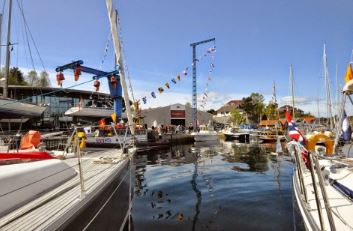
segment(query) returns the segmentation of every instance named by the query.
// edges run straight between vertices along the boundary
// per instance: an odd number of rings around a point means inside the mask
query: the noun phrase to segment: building
[[[230,101],[216,111],[217,114],[215,115],[218,117],[222,117],[227,116],[228,118],[231,114],[231,111],[235,109],[238,109],[242,111],[242,109],[240,109],[240,105],[241,105],[243,101],[241,100],[232,100]]]
[[[40,104],[44,104],[48,106],[41,118],[30,119],[26,122],[29,127],[34,126],[34,125],[42,128],[46,127],[51,128],[61,128],[70,126],[72,121],[72,117],[68,117],[64,115],[65,111],[72,107],[80,104],[85,105],[92,103],[93,100],[112,101],[110,95],[105,93],[95,92],[92,85],[92,91],[81,90],[60,88],[44,87],[37,87],[17,85],[10,85],[8,88],[8,93],[9,97],[18,100],[29,103]],[[2,128],[9,126],[7,121],[6,124],[1,124]],[[0,111],[0,119],[10,119],[2,116]],[[0,94],[4,90],[0,87]]]
[[[241,100],[232,100],[228,102],[216,111],[216,115],[214,117],[215,122],[225,125],[230,125],[232,122],[231,116],[231,112],[235,109],[238,109],[241,113],[245,113],[244,112],[241,108],[240,110],[240,105],[241,105],[243,101]]]
[[[150,127],[157,125],[155,124],[162,125],[160,124],[167,125],[176,125],[189,126],[192,122],[192,108],[181,104],[173,104],[173,105],[162,107],[153,108],[142,110],[141,114],[143,118],[143,123]],[[208,124],[211,119],[213,115],[207,112],[198,111],[198,122],[201,126],[201,124]]]

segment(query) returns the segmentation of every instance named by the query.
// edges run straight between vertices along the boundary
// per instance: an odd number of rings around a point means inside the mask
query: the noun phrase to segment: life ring
[[[315,147],[319,141],[325,144],[326,150],[326,154],[331,155],[333,154],[333,149],[334,141],[328,136],[324,134],[320,133],[314,135],[309,138],[308,137],[307,148],[310,151],[315,151]]]

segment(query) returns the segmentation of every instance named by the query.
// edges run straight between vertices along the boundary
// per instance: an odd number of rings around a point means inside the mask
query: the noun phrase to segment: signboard
[[[171,118],[185,118],[185,110],[172,110],[170,111],[171,115]]]

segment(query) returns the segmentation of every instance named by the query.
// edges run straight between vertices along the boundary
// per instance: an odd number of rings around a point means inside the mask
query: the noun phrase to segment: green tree
[[[36,84],[38,80],[38,75],[36,71],[34,70],[32,70],[28,72],[27,75],[27,82],[28,82],[30,86],[32,86]]]
[[[259,93],[250,93],[252,94],[248,97],[243,98],[243,101],[239,108],[243,109],[249,116],[254,121],[259,122],[263,113],[265,106],[263,102],[264,102],[264,96]]]
[[[231,118],[232,122],[233,122],[237,125],[239,125],[246,122],[244,121],[246,120],[244,115],[243,114],[239,109],[235,108],[233,110],[232,108],[231,114]]]
[[[10,70],[8,82],[9,85],[28,85],[28,84],[25,80],[23,74],[19,69],[18,67],[12,67]]]
[[[272,120],[278,118],[277,111],[276,111],[278,106],[276,105],[278,104],[270,103],[264,108],[264,114],[266,115],[267,119],[271,119]]]
[[[50,87],[51,83],[50,85],[49,75],[46,71],[42,71],[40,74],[40,76],[37,82],[36,81],[36,86],[41,87]]]

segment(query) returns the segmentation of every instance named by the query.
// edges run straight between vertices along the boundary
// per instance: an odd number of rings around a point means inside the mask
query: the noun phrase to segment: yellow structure
[[[307,148],[310,151],[315,151],[315,147],[317,144],[318,143],[324,143],[326,148],[326,154],[331,155],[333,154],[333,149],[334,141],[328,136],[324,134],[320,133],[314,135],[309,138],[308,137]]]

